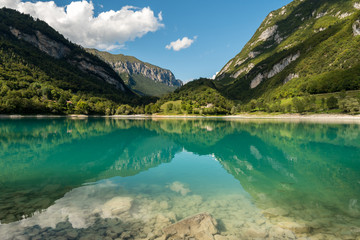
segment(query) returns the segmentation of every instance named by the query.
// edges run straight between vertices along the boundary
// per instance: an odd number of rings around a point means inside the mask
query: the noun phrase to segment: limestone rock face
[[[214,240],[214,236],[218,233],[216,220],[210,215],[206,213],[202,213],[189,218],[183,220],[169,226],[163,229],[163,235],[159,239],[169,240],[182,239],[186,239],[209,240]]]
[[[67,58],[67,61],[71,64],[74,65],[84,72],[89,73],[106,82],[115,86],[119,89],[124,92],[125,88],[122,82],[117,79],[111,74],[102,66],[98,66],[92,61],[88,58],[80,54],[76,55],[77,56],[66,58],[71,54],[71,49],[62,43],[54,40],[50,38],[41,32],[37,30],[34,34],[28,34],[10,26],[10,31],[17,39],[23,40],[29,43],[48,55],[54,58],[58,59],[62,59]]]
[[[98,76],[99,76],[107,82],[115,86],[123,91],[125,91],[125,90],[122,83],[121,83],[117,80],[111,76],[108,75],[105,69],[100,66],[95,65],[90,62],[92,61],[86,61],[86,59],[80,59],[80,61],[79,62],[75,61],[71,61],[71,63],[77,65],[82,71],[86,72],[90,72],[95,74]]]
[[[353,32],[354,36],[356,36],[360,35],[360,20],[356,20],[358,21],[355,21],[352,27],[353,28]]]
[[[299,75],[294,73],[289,74],[286,78],[285,77],[284,84],[285,84],[291,80],[295,78],[299,78]]]
[[[264,75],[260,73],[251,81],[250,88],[252,88],[252,89],[257,87],[263,80],[264,79]]]
[[[260,73],[251,81],[250,86],[251,89],[256,88],[264,79],[268,79],[273,77],[284,70],[285,68],[300,57],[300,51],[297,52],[297,53],[289,55],[289,56],[285,58],[280,62],[274,65],[270,71],[265,73]]]
[[[233,61],[229,61],[231,62],[228,62],[222,70],[218,73],[216,77],[220,77],[225,73],[227,72],[231,65],[232,65]]]
[[[289,56],[284,59],[279,63],[273,66],[272,70],[269,72],[267,78],[270,78],[281,72],[283,70],[292,62],[299,58],[300,56],[300,52],[296,52],[298,53]]]
[[[249,64],[249,65],[239,70],[235,73],[232,75],[230,76],[234,78],[240,77],[239,76],[243,73],[247,73],[253,68],[254,68],[255,65],[252,63]]]
[[[63,44],[52,40],[43,34],[39,31],[38,32],[37,30],[35,35],[30,35],[22,32],[14,28],[10,28],[10,30],[13,35],[19,39],[25,40],[25,41],[30,43],[42,51],[51,56],[57,59],[63,58],[64,57],[68,55],[71,51],[70,49]]]
[[[157,82],[163,83],[169,86],[174,86],[178,87],[182,86],[182,82],[181,81],[176,79],[173,73],[169,70],[164,69],[156,67],[152,67],[141,62],[118,61],[116,62],[108,62],[113,68],[116,72],[121,73],[126,73],[130,75],[139,74],[151,79]]]
[[[266,41],[273,36],[274,36],[278,28],[278,26],[276,25],[273,26],[268,28],[264,31],[263,31],[261,35],[259,36],[258,41]]]

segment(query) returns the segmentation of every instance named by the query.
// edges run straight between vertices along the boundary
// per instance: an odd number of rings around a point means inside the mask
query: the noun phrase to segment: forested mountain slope
[[[116,104],[125,103],[133,104],[138,103],[140,98],[127,87],[119,76],[109,65],[98,58],[88,53],[81,47],[72,43],[42,21],[34,19],[28,15],[22,14],[14,10],[3,8],[0,13],[0,113],[97,113],[102,114],[108,111],[114,111]]]
[[[344,90],[353,90],[360,89],[360,1],[352,0],[295,0],[289,4],[269,14],[251,39],[245,46],[242,51],[227,63],[217,75],[216,80],[221,89],[222,93],[232,99],[239,99],[243,101],[260,98],[271,100],[303,95],[305,93],[313,94],[334,92]]]

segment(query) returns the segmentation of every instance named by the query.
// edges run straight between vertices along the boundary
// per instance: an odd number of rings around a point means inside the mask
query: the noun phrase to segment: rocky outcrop
[[[343,19],[348,17],[352,15],[352,13],[346,12],[344,13],[338,12],[335,16],[339,18],[339,19]]]
[[[360,10],[360,3],[354,3],[354,8]]]
[[[105,69],[103,67],[92,64],[90,60],[85,58],[84,59],[80,58],[79,61],[68,61],[71,63],[78,66],[80,70],[84,71],[82,72],[87,72],[95,75],[106,81],[108,83],[114,85],[119,89],[122,91],[125,91],[123,84],[113,77],[109,75]]]
[[[258,51],[253,51],[248,54],[249,58],[253,59],[254,58],[260,54],[262,53]]]
[[[251,47],[259,42],[265,42],[269,40],[273,40],[278,44],[280,44],[284,39],[285,38],[281,36],[278,30],[278,26],[276,25],[269,27],[263,31],[256,41],[251,44]]]
[[[54,41],[43,34],[39,31],[36,31],[34,35],[27,34],[22,32],[17,29],[10,27],[10,30],[13,35],[19,39],[23,40],[30,43],[31,44],[47,54],[57,59],[59,59],[65,57],[70,54],[71,50],[63,44],[58,42]]]
[[[355,21],[352,27],[353,28],[353,32],[354,36],[356,36],[360,35],[360,20],[356,20],[358,21]]]
[[[278,28],[278,26],[276,25],[273,26],[268,28],[264,31],[261,34],[258,39],[258,41],[266,41],[270,38],[274,36]]]
[[[289,56],[285,58],[280,62],[274,65],[270,71],[265,73],[260,73],[252,80],[250,84],[250,88],[253,89],[257,87],[264,79],[268,79],[273,77],[284,70],[285,68],[300,57],[300,51],[298,51],[298,52]]]
[[[318,19],[328,14],[328,12],[324,12],[316,13],[316,12],[315,10],[312,14],[313,17],[315,17],[315,19]]]
[[[261,73],[260,73],[251,81],[250,86],[250,88],[253,89],[257,87],[263,80],[264,79],[264,75]]]
[[[297,74],[291,73],[293,74],[290,74],[285,78],[284,83],[285,84],[291,80],[295,78],[299,78],[299,75]]]
[[[281,72],[283,70],[292,62],[296,60],[300,57],[300,51],[296,52],[298,53],[289,56],[284,59],[279,63],[273,66],[272,70],[268,73],[267,78],[270,78]]]
[[[223,69],[217,74],[216,78],[219,77],[220,77],[226,72],[227,72],[231,65],[232,65],[233,61],[232,59],[231,61],[227,63]]]
[[[126,73],[130,75],[138,74],[144,76],[157,82],[163,83],[169,86],[172,86],[179,87],[183,85],[182,81],[176,79],[173,73],[169,70],[164,69],[147,64],[142,62],[118,61],[115,62],[111,61],[107,61],[117,73]]]
[[[242,59],[240,58],[236,61],[235,66],[239,66],[244,63],[244,62],[248,60],[248,58]]]
[[[247,73],[253,68],[254,68],[255,65],[252,63],[249,64],[249,65],[239,70],[235,73],[231,75],[231,77],[235,78],[239,77],[242,73]]]

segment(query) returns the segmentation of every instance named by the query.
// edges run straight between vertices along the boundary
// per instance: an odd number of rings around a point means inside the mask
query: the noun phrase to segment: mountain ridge
[[[183,85],[182,81],[176,79],[174,75],[170,70],[161,68],[152,64],[142,61],[132,56],[128,56],[121,54],[112,54],[107,52],[101,51],[94,49],[85,49],[90,53],[94,54],[109,64],[125,81],[128,87],[137,92],[143,95],[158,96],[168,93],[173,92],[177,88]],[[148,81],[152,80],[153,82]]]

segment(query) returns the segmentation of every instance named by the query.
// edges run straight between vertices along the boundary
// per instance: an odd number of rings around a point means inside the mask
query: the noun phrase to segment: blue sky
[[[269,12],[277,9],[291,2],[290,0],[277,0],[273,1],[265,0],[230,0],[216,1],[184,0],[180,1],[164,0],[92,0],[95,15],[112,10],[117,11],[128,5],[136,7],[135,11],[148,7],[154,14],[155,24],[149,27],[155,28],[132,40],[123,40],[121,48],[109,50],[113,53],[120,53],[137,57],[139,59],[170,70],[174,73],[177,78],[186,81],[201,77],[211,77],[217,72],[233,57],[237,54],[251,37]],[[185,37],[192,39],[196,38],[190,47],[176,51],[165,48],[169,43]],[[56,6],[65,6],[76,0],[55,0]],[[9,0],[0,0],[4,5]],[[157,16],[161,11],[162,17]]]

